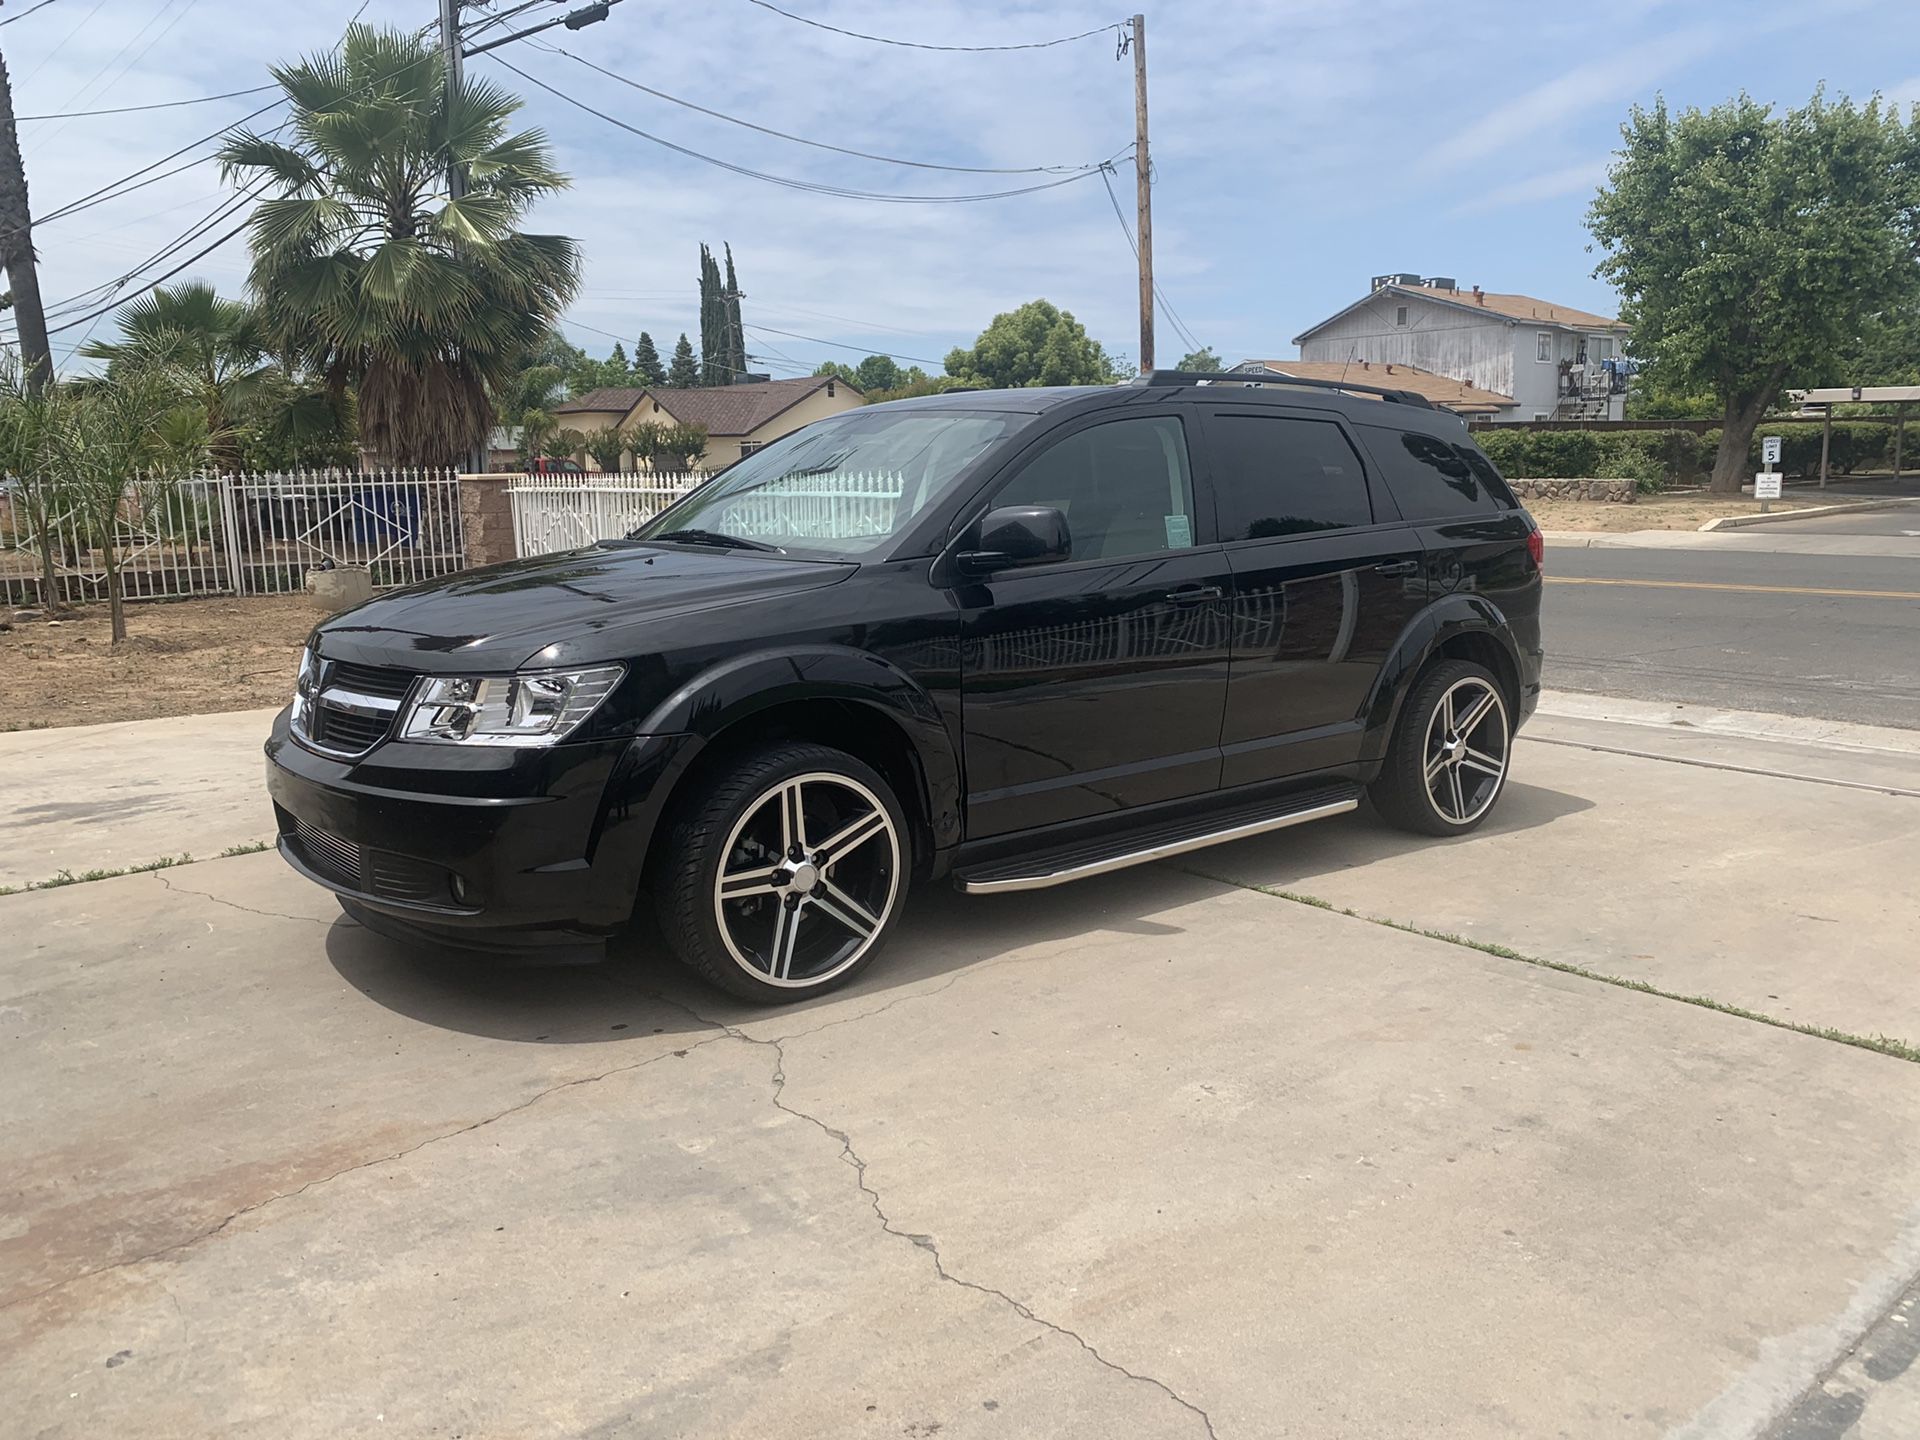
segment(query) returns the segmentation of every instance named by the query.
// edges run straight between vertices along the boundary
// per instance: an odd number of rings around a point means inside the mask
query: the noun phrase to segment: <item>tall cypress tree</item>
[[[733,369],[728,383],[737,383],[744,378],[746,367],[746,355],[740,303],[741,298],[729,243],[724,246],[726,258],[725,281],[725,330],[728,347],[727,362]]]
[[[719,269],[708,247],[703,243],[700,248],[700,322],[701,386],[712,387],[728,383],[728,345],[725,334],[726,326],[725,306]]]
[[[688,336],[684,332],[680,335],[674,350],[666,384],[674,388],[694,388],[700,384],[700,368]]]
[[[666,369],[649,333],[642,331],[639,336],[634,351],[632,365],[635,379],[642,385],[659,386],[666,382]]]

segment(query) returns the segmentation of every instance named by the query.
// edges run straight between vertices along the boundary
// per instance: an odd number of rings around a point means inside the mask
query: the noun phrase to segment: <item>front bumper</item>
[[[292,738],[283,710],[266,744],[268,788],[275,807],[281,854],[301,873],[363,909],[458,944],[514,949],[607,936],[630,921],[651,836],[671,786],[696,746],[689,736],[667,735],[564,743],[548,748],[482,748],[389,741],[354,761],[320,755]]]

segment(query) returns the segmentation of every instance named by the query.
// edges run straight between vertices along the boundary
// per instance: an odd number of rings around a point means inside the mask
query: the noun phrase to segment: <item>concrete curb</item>
[[[1718,517],[1703,523],[1698,529],[1701,533],[1734,529],[1851,513],[1905,508],[1920,504],[1920,497],[1903,497],[1834,504],[1773,513]]]

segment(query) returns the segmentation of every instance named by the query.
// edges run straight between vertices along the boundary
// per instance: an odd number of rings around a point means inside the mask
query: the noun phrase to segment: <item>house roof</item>
[[[1452,305],[1483,314],[1490,313],[1506,320],[1586,330],[1605,330],[1624,333],[1630,328],[1619,320],[1518,293],[1481,291],[1477,297],[1471,289],[1438,289],[1426,286],[1407,286],[1389,283],[1297,335],[1292,343],[1299,344],[1320,329],[1372,300],[1388,293]]]
[[[1276,373],[1309,380],[1344,381],[1411,391],[1443,408],[1462,414],[1488,413],[1514,405],[1513,397],[1490,391],[1456,379],[1400,363],[1382,364],[1357,361],[1351,363],[1269,360],[1251,362]]]
[[[794,379],[756,382],[720,387],[683,389],[609,388],[596,390],[554,408],[556,414],[617,411],[625,418],[648,395],[677,422],[702,425],[710,436],[718,438],[747,436],[830,383],[858,397],[863,393],[843,379],[830,376],[813,376]]]

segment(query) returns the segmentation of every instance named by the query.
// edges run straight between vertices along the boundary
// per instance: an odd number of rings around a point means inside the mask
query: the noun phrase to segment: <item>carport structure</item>
[[[1894,479],[1901,478],[1903,470],[1904,431],[1907,405],[1920,399],[1920,386],[1857,386],[1788,391],[1804,410],[1819,410],[1824,419],[1819,479],[1822,488],[1828,484],[1828,465],[1834,405],[1855,403],[1893,404],[1895,425]],[[1887,418],[1882,415],[1862,418]]]

